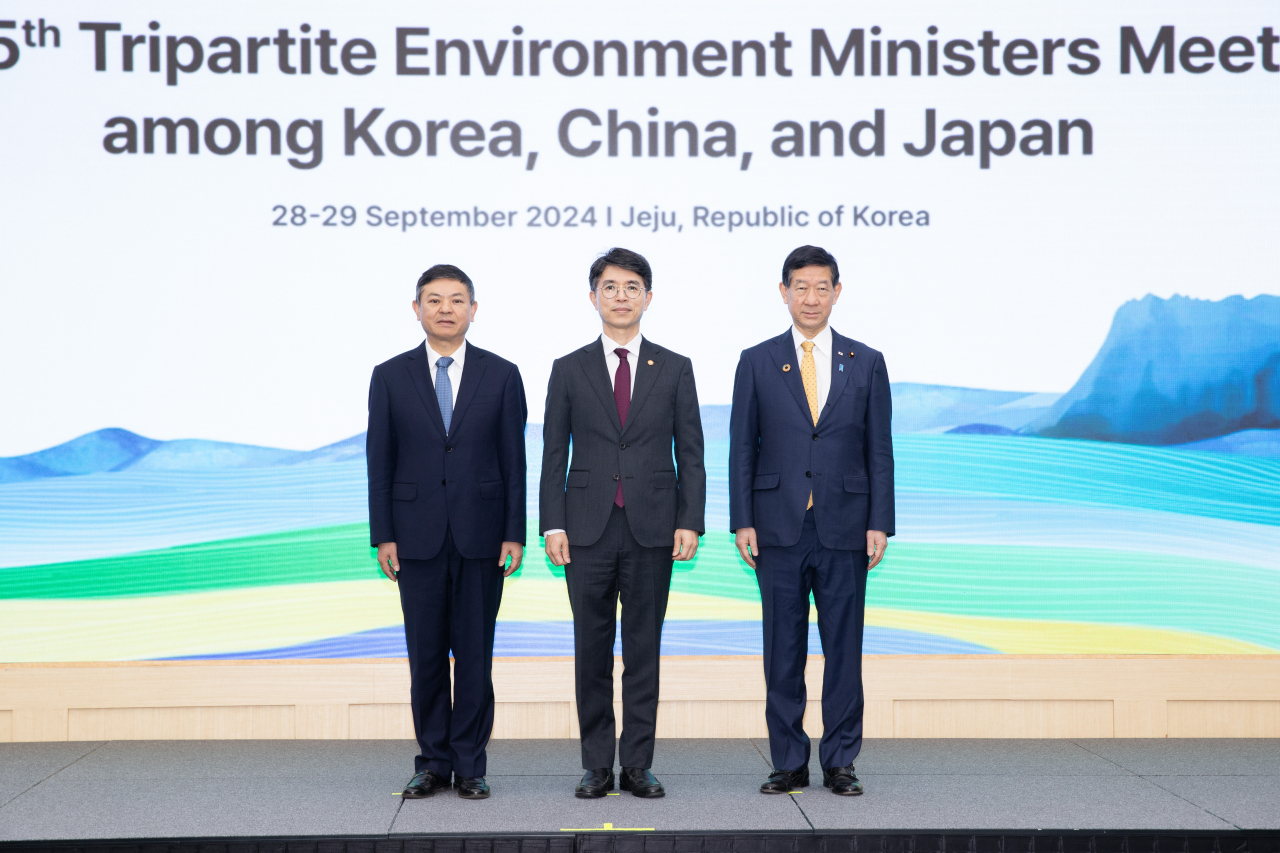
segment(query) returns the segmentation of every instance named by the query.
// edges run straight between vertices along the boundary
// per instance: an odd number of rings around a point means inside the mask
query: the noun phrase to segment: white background
[[[598,335],[598,319],[587,302],[587,268],[598,253],[616,244],[644,253],[653,264],[655,296],[643,334],[693,358],[702,403],[728,403],[739,350],[783,331],[789,320],[775,290],[784,256],[802,242],[822,244],[839,258],[845,290],[832,325],[885,353],[892,380],[1028,391],[1064,391],[1091,361],[1121,303],[1148,293],[1209,298],[1275,292],[1280,75],[1256,67],[1244,74],[1119,74],[1119,27],[1134,24],[1148,46],[1162,23],[1215,42],[1280,24],[1274,3],[811,3],[274,4],[36,3],[2,1],[0,19],[44,19],[62,29],[61,49],[23,48],[20,62],[0,77],[0,456],[30,452],[101,427],[120,426],[157,439],[196,437],[303,449],[362,431],[371,366],[422,340],[409,306],[418,273],[435,262],[457,263],[475,279],[480,310],[470,339],[519,363],[536,423],[552,359]],[[790,76],[750,77],[628,77],[560,76],[545,52],[542,76],[510,76],[510,48],[500,75],[485,78],[473,50],[471,76],[425,76],[395,76],[395,26],[429,26],[432,69],[435,38],[510,39],[517,24],[525,38],[683,41],[791,38]],[[143,34],[155,18],[162,34],[246,38],[305,23],[377,45],[377,70],[365,77],[279,74],[272,46],[258,75],[194,73],[170,88],[160,73],[120,71],[118,33],[110,33],[108,71],[93,70],[93,34],[77,30],[79,20],[122,22],[125,32]],[[1060,49],[1054,76],[810,77],[809,30],[823,26],[838,49],[851,27],[883,26],[882,38],[926,39],[931,23],[947,38],[1097,39],[1103,68],[1089,77],[1069,73]],[[232,118],[323,119],[324,164],[299,172],[280,157],[200,154],[159,154],[109,155],[102,148],[105,120],[114,117]],[[625,156],[572,159],[556,143],[559,118],[579,106],[643,122],[651,105],[662,120],[732,121],[753,162],[743,173],[736,158]],[[343,156],[343,108],[385,108],[374,138],[394,119],[515,120],[539,160],[458,157],[443,143],[438,157]],[[908,157],[901,144],[920,140],[928,106],[944,121],[1089,119],[1094,128],[1094,154],[1034,158],[1015,153],[980,171],[976,157]],[[394,209],[596,205],[596,229],[373,229],[362,223],[369,204]],[[692,229],[694,204],[723,209],[786,205],[811,211],[851,205],[930,211],[929,228]],[[877,107],[887,110],[886,156],[778,159],[768,150],[776,121],[869,120]],[[272,228],[274,204],[355,205],[362,224],[351,228]],[[603,228],[603,209],[676,209],[682,234]]]

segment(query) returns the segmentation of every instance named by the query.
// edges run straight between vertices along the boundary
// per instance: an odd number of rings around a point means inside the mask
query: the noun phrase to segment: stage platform
[[[418,851],[670,851],[758,851],[762,853],[871,850],[892,853],[1092,853],[1195,853],[1280,851],[1280,740],[869,740],[856,768],[868,791],[860,798],[836,797],[817,784],[789,796],[763,796],[756,789],[770,770],[767,742],[753,739],[659,740],[653,769],[669,790],[662,800],[640,800],[626,793],[593,801],[576,800],[571,793],[580,772],[575,740],[504,740],[491,743],[489,778],[494,794],[488,801],[463,801],[450,791],[425,800],[402,801],[398,793],[412,771],[413,743],[406,741],[133,741],[0,744],[0,841],[8,848],[107,850],[116,847],[208,853],[414,853]]]

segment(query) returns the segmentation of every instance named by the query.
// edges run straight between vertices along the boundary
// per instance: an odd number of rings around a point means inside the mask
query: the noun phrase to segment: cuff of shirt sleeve
[[[544,538],[551,535],[559,533],[563,533],[567,532],[563,529],[550,529],[545,531],[544,531],[542,535]]]

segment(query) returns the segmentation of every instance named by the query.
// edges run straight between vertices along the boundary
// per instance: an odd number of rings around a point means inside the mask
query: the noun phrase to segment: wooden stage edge
[[[1280,655],[1137,656],[871,655],[864,657],[865,732],[868,737],[1011,738],[1208,737],[1280,737]],[[166,739],[369,739],[413,737],[407,662],[402,659],[298,660],[0,664],[0,742]],[[686,738],[763,737],[765,690],[760,656],[663,657],[658,736]],[[569,738],[577,736],[572,657],[495,658],[495,738]],[[809,659],[807,728],[814,737],[821,733],[822,657]],[[615,665],[615,697],[620,695],[621,659]]]

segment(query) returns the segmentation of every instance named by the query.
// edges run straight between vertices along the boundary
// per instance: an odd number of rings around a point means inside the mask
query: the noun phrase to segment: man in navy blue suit
[[[472,280],[454,265],[431,266],[418,280],[413,308],[426,334],[426,342],[375,367],[371,380],[367,448],[371,540],[383,572],[399,585],[410,665],[412,712],[420,753],[403,797],[422,798],[454,785],[463,799],[487,799],[486,749],[493,727],[492,655],[504,579],[520,567],[526,535],[526,467],[524,433],[528,410],[517,365],[466,342],[465,335],[478,310]],[[451,704],[449,659],[451,649],[455,662]]]
[[[890,386],[882,353],[833,331],[827,323],[841,291],[837,261],[821,247],[802,246],[785,260],[779,290],[794,323],[784,334],[743,351],[736,374],[731,418],[730,521],[740,555],[756,572],[763,605],[764,663],[767,689],[766,716],[774,771],[760,788],[763,793],[784,793],[809,783],[810,740],[803,728],[810,593],[817,607],[818,627],[825,659],[822,705],[823,735],[818,752],[825,786],[841,796],[863,793],[852,764],[861,749],[864,699],[860,674],[867,572],[881,561],[894,530],[894,494]]]

